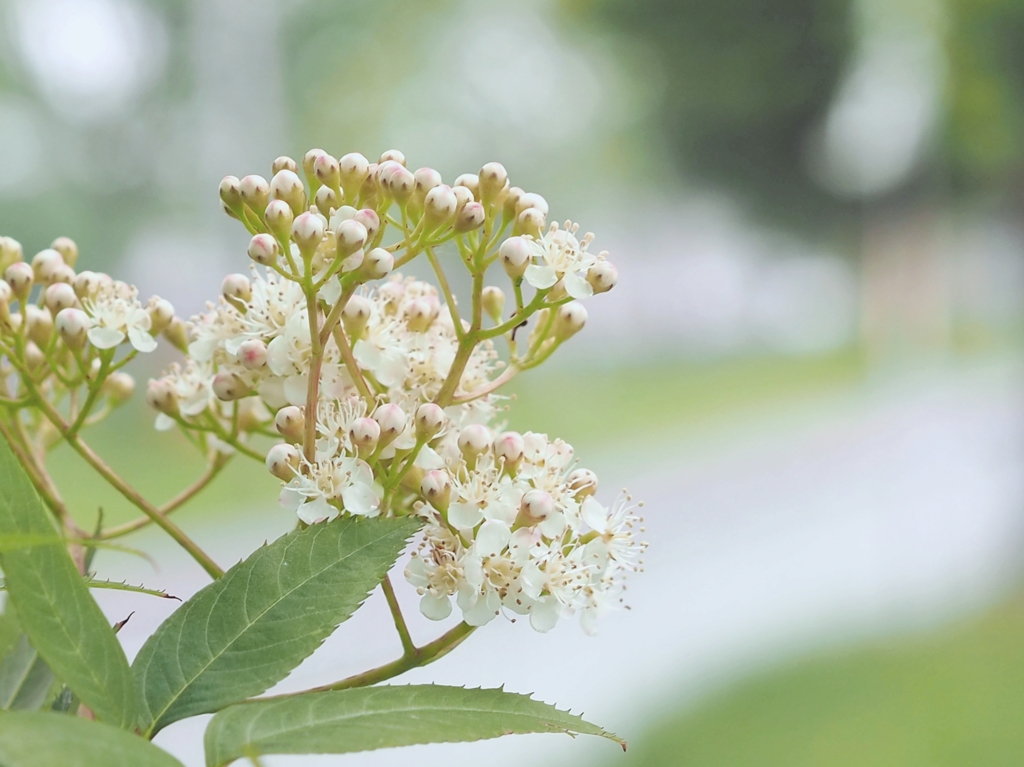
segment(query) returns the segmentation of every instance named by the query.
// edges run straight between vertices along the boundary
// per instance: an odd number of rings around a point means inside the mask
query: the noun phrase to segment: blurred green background
[[[1024,4],[1017,0],[445,0],[426,4],[391,0],[0,0],[0,229],[33,253],[62,233],[80,243],[83,268],[108,268],[173,301],[183,315],[199,311],[225,272],[245,269],[245,234],[221,213],[215,189],[223,174],[269,173],[272,158],[320,146],[335,154],[402,149],[413,167],[433,165],[448,178],[500,159],[516,184],[548,198],[554,219],[577,219],[621,269],[620,286],[591,302],[589,326],[549,368],[516,382],[508,423],[563,436],[620,482],[647,493],[653,545],[649,572],[637,579],[637,605],[596,648],[623,656],[617,679],[577,700],[564,683],[551,686],[560,701],[598,713],[609,727],[626,711],[630,752],[601,763],[657,765],[1009,765],[1024,762],[1024,629],[1018,586],[1024,399],[1020,346],[1024,317]],[[115,467],[157,500],[170,496],[202,468],[182,440],[150,430],[151,415],[132,404],[98,429],[94,441]],[[181,525],[199,531],[245,518],[281,527],[273,479],[240,457],[221,482],[180,513]],[[53,467],[84,522],[101,506],[112,523],[130,518],[130,510],[67,452],[58,449]],[[630,629],[660,637],[658,674],[641,670]],[[545,758],[544,747],[476,752],[498,765]],[[156,355],[137,369],[143,381],[174,358]]]

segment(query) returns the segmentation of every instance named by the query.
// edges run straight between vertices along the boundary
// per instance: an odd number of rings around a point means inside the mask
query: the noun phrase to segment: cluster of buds
[[[592,618],[620,600],[624,573],[637,569],[643,547],[634,537],[639,519],[625,499],[606,509],[595,500],[596,476],[574,466],[571,447],[540,434],[493,433],[502,398],[497,391],[517,374],[540,364],[586,324],[583,300],[615,286],[618,274],[606,255],[588,251],[594,237],[571,223],[547,225],[548,205],[542,197],[510,185],[505,168],[492,162],[447,184],[433,168],[408,169],[402,152],[388,150],[374,164],[358,153],[336,158],[317,148],[297,162],[285,156],[274,161],[270,180],[257,175],[224,178],[219,188],[223,208],[249,230],[250,271],[225,277],[220,298],[189,323],[186,360],[149,385],[148,400],[158,411],[158,428],[178,427],[259,458],[282,484],[280,501],[308,525],[345,515],[419,515],[425,520],[425,537],[406,575],[420,592],[422,612],[435,619],[448,616],[454,596],[467,622],[478,626],[504,611],[527,615],[538,630],[548,630],[561,614],[580,612],[588,628]],[[446,271],[453,264],[468,271],[474,288],[466,304],[456,303]],[[428,261],[438,284],[402,277],[398,269],[420,255]],[[250,432],[278,437],[264,453],[241,441]],[[508,279],[504,290],[491,280]]]
[[[27,439],[41,449],[51,446],[59,435],[52,424],[64,422],[72,432],[97,421],[131,396],[135,387],[134,379],[121,368],[140,352],[152,352],[161,334],[183,349],[186,345],[187,327],[167,301],[154,296],[144,305],[138,299],[136,289],[103,273],[75,270],[79,250],[72,240],[63,236],[25,262],[20,243],[8,237],[0,237],[0,417],[23,441]]]

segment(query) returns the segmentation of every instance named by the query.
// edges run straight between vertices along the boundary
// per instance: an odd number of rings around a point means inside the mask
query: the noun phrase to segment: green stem
[[[389,576],[385,575],[381,583],[390,610],[403,647],[403,657],[416,654],[416,648],[399,605],[394,589]]]

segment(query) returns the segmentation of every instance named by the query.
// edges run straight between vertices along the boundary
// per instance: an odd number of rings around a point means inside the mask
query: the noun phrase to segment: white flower
[[[91,344],[98,349],[112,349],[128,339],[138,352],[150,352],[156,348],[157,342],[149,332],[151,325],[151,318],[137,298],[137,289],[123,282],[114,281],[109,283],[100,283],[94,294],[84,302],[84,307],[90,318],[88,337]]]
[[[472,529],[485,520],[493,520],[510,527],[515,520],[523,490],[513,484],[507,477],[502,475],[498,466],[487,456],[482,456],[475,470],[461,478],[457,476],[453,477],[452,499],[448,512],[448,518],[452,525],[461,529]]]
[[[581,242],[575,237],[578,226],[566,221],[566,228],[560,229],[557,224],[552,224],[548,232],[535,242],[535,257],[539,260],[526,268],[524,278],[529,284],[538,289],[552,288],[561,279],[569,296],[578,300],[593,296],[593,288],[585,278],[587,270],[597,261],[597,257],[587,252],[587,248],[594,236],[588,233]]]
[[[346,512],[359,516],[375,516],[379,513],[380,495],[374,484],[373,474],[368,464],[357,458],[343,456],[321,460],[311,464],[303,459],[301,469],[292,480],[282,488],[279,499],[282,505],[296,512],[301,521],[311,524],[338,516],[338,510],[335,505],[339,503]]]
[[[592,497],[587,497],[582,505],[581,516],[586,523],[598,536],[586,545],[589,551],[597,554],[602,562],[609,559],[628,569],[636,570],[645,546],[634,538],[634,528],[643,521],[635,512],[636,507],[629,503],[628,496],[620,495],[609,510]]]

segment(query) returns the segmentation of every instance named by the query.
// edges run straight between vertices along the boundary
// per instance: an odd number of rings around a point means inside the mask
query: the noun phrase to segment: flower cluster
[[[597,501],[594,473],[575,467],[572,447],[541,434],[503,431],[500,387],[521,372],[541,364],[586,324],[583,300],[613,288],[618,274],[605,253],[590,253],[593,236],[571,223],[547,225],[548,205],[541,196],[510,186],[504,167],[494,162],[447,185],[434,169],[407,170],[403,154],[390,150],[374,164],[358,153],[337,158],[315,148],[298,163],[284,156],[275,161],[270,181],[256,175],[224,178],[220,191],[225,210],[249,230],[250,272],[225,277],[220,299],[188,324],[187,359],[148,385],[147,400],[159,411],[158,428],[178,426],[226,452],[238,451],[261,459],[282,484],[279,500],[307,525],[340,516],[417,515],[425,521],[422,541],[405,574],[421,595],[421,610],[432,619],[448,617],[454,597],[467,624],[482,625],[501,613],[528,615],[534,628],[547,631],[561,616],[579,612],[588,631],[595,617],[620,602],[624,575],[640,567],[639,517],[625,495],[608,507]],[[96,312],[104,340],[130,324],[131,310]],[[473,291],[465,305],[456,301],[447,272],[454,263],[469,273]],[[402,277],[399,268],[420,255],[430,264],[438,283]],[[259,435],[276,436],[276,444],[258,450]],[[490,282],[494,271],[510,283],[504,289]]]

